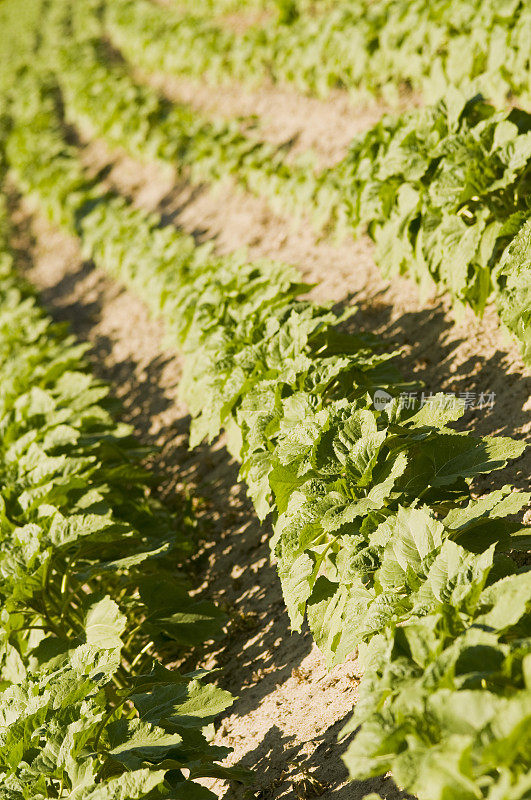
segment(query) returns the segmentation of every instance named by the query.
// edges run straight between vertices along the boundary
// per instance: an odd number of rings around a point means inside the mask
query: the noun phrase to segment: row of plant
[[[456,306],[467,306],[480,316],[489,300],[494,299],[505,327],[519,340],[525,361],[531,358],[531,277],[530,262],[531,115],[518,109],[501,113],[478,97],[469,100],[461,93],[449,93],[443,102],[393,118],[386,117],[365,134],[355,139],[346,158],[336,167],[317,173],[311,162],[286,163],[284,151],[242,134],[236,125],[209,123],[186,107],[172,105],[158,98],[153,91],[134,83],[123,63],[110,64],[101,40],[84,36],[90,25],[87,6],[74,11],[78,34],[61,46],[61,26],[49,26],[48,39],[56,76],[62,90],[67,118],[86,134],[104,137],[112,146],[125,148],[136,157],[158,159],[184,170],[195,180],[215,181],[233,175],[245,188],[267,198],[275,210],[287,210],[301,217],[308,210],[316,227],[333,226],[338,233],[347,229],[357,235],[367,227],[376,244],[375,259],[387,276],[400,272],[414,278],[424,293],[435,285],[449,292]],[[62,2],[63,14],[68,15],[69,2]]]
[[[88,346],[77,344],[64,326],[52,322],[40,308],[30,287],[16,274],[9,246],[6,205],[2,194],[0,209],[0,586],[0,796],[8,800],[38,800],[51,797],[84,800],[119,800],[166,798],[201,800],[214,796],[194,779],[207,776],[243,777],[238,771],[223,769],[217,764],[229,751],[209,744],[208,725],[234,701],[230,694],[205,681],[206,673],[182,674],[165,668],[160,658],[173,659],[195,645],[220,636],[225,616],[210,603],[192,597],[183,567],[193,550],[193,521],[185,501],[173,515],[157,500],[155,477],[141,466],[147,452],[133,439],[129,426],[115,421],[107,387],[90,375],[84,355]]]
[[[358,100],[382,97],[389,102],[396,102],[405,88],[431,98],[440,96],[448,85],[476,88],[500,104],[512,96],[527,104],[531,97],[531,73],[529,47],[531,10],[525,0],[509,0],[501,4],[491,0],[439,0],[432,2],[397,0],[345,0],[323,13],[297,13],[296,4],[287,9],[280,22],[274,16],[262,24],[256,24],[239,33],[190,8],[183,9],[163,7],[148,0],[117,0],[106,4],[106,26],[119,47],[134,64],[147,70],[207,79],[214,84],[232,79],[254,84],[269,80],[293,84],[297,89],[324,96],[337,87],[347,89]]]
[[[166,325],[169,341],[186,353],[182,391],[194,418],[191,445],[225,430],[260,517],[273,512],[274,530],[272,545],[293,627],[299,629],[305,614],[317,643],[333,662],[359,646],[365,673],[354,724],[363,724],[346,757],[355,779],[391,769],[401,786],[427,800],[476,797],[523,799],[528,791],[529,753],[526,726],[529,722],[530,570],[518,567],[506,552],[529,547],[529,538],[514,517],[531,499],[507,486],[474,500],[470,486],[475,477],[501,468],[524,451],[523,443],[499,437],[480,438],[448,427],[462,416],[462,404],[440,395],[421,408],[409,409],[399,402],[400,379],[389,363],[391,356],[365,335],[345,332],[346,318],[297,297],[307,289],[289,267],[268,263],[248,264],[241,255],[219,257],[121,199],[104,193],[84,176],[75,152],[66,145],[53,92],[30,73],[18,84],[12,107],[14,122],[6,149],[18,185],[49,216],[80,236],[86,256],[139,294]],[[383,408],[373,406],[374,389],[384,387],[391,396]]]
[[[361,618],[375,629],[374,620],[383,615],[388,621],[382,634],[375,635],[361,653],[365,671],[354,713],[343,735],[362,727],[345,755],[351,775],[368,777],[391,771],[398,784],[412,790],[418,797],[445,800],[525,800],[531,793],[530,753],[531,749],[531,574],[528,568],[517,575],[511,562],[504,561],[481,529],[484,524],[496,525],[497,510],[493,494],[438,521],[422,507],[399,512],[392,531],[386,531],[384,557],[375,578],[376,596],[367,594],[368,610],[362,608],[362,592],[357,603]],[[475,541],[460,547],[458,530],[464,523]],[[500,578],[500,567],[509,574]]]
[[[531,115],[515,108],[508,112],[498,112],[479,96],[470,99],[457,92],[449,92],[444,102],[392,118],[386,117],[365,134],[355,139],[346,158],[334,171],[348,224],[355,233],[368,229],[376,244],[375,259],[386,275],[402,273],[413,277],[423,290],[435,285],[447,291],[455,304],[468,306],[478,315],[482,314],[488,301],[493,298],[502,322],[520,342],[525,361],[531,361]]]

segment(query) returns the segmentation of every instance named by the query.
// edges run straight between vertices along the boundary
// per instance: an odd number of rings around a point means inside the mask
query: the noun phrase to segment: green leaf
[[[121,648],[122,644],[121,636],[125,630],[126,624],[126,618],[120,611],[116,603],[107,596],[92,605],[86,614],[85,627],[86,640],[87,644],[103,649],[108,649]]]

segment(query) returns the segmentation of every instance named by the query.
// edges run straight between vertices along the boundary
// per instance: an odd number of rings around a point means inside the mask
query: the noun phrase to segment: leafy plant
[[[528,569],[518,572],[512,562],[492,547],[477,554],[470,551],[470,539],[482,546],[486,527],[493,528],[494,496],[475,503],[470,512],[451,512],[441,523],[424,509],[398,514],[386,546],[382,565],[374,578],[383,598],[380,607],[387,619],[386,629],[362,649],[361,658],[365,669],[359,701],[344,734],[362,726],[344,758],[352,774],[362,778],[392,770],[397,783],[423,800],[449,798],[526,798],[529,792],[529,722],[531,713],[530,652],[531,575]],[[409,556],[415,553],[416,567]],[[465,538],[466,548],[458,543]]]
[[[150,672],[123,676],[120,670],[120,650],[126,622],[117,605],[107,596],[88,607],[83,635],[69,643],[68,649],[58,641],[42,643],[32,656],[25,677],[0,691],[0,773],[2,777],[1,797],[9,798],[73,797],[85,800],[148,798],[160,797],[205,800],[213,794],[192,779],[220,774],[226,777],[231,771],[216,768],[214,762],[224,757],[228,750],[209,745],[201,730],[233,701],[229,694],[202,682],[194,675],[181,675],[154,663]]]
[[[526,315],[526,293],[531,285],[529,275],[511,255],[516,245],[512,244],[531,213],[529,194],[531,183],[531,116],[518,109],[498,113],[478,96],[469,102],[462,94],[448,94],[445,102],[395,118],[385,118],[366,134],[355,140],[340,170],[348,218],[355,230],[367,225],[376,243],[376,260],[387,276],[399,272],[412,275],[423,288],[441,284],[457,304],[470,306],[478,315],[482,313],[492,293],[502,318],[509,328],[523,343],[524,356],[528,356],[529,332]]]
[[[238,122],[209,120],[187,105],[173,104],[162,98],[153,90],[134,81],[127,68],[95,34],[103,35],[91,5],[73,6],[70,0],[61,0],[65,11],[70,7],[74,16],[74,31],[67,34],[56,15],[48,15],[39,49],[41,67],[47,64],[61,90],[66,118],[88,138],[102,137],[113,147],[123,148],[132,155],[145,161],[159,161],[196,181],[206,180],[213,183],[233,178],[240,187],[267,198],[272,207],[279,210],[288,208],[299,215],[308,211],[315,219],[316,224],[322,224],[323,212],[311,199],[316,194],[317,180],[311,158],[299,158],[293,163],[286,163],[286,147],[263,142],[255,134],[243,135]]]

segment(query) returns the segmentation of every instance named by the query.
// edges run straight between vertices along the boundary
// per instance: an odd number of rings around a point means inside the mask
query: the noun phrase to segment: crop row
[[[508,112],[498,112],[479,97],[469,99],[457,92],[449,92],[444,102],[392,118],[385,117],[364,135],[354,140],[344,161],[334,170],[349,226],[355,231],[368,228],[376,244],[375,258],[385,275],[400,273],[412,276],[422,289],[435,285],[447,291],[456,305],[468,306],[478,315],[482,314],[488,301],[494,300],[501,320],[520,343],[524,360],[531,362],[531,115],[516,108]]]
[[[117,197],[104,193],[84,175],[75,151],[66,144],[54,91],[31,70],[19,78],[11,103],[13,124],[7,143],[8,159],[17,183],[49,217],[80,237],[86,257],[141,295],[153,312],[164,319],[169,340],[186,354],[182,391],[193,416],[192,445],[225,430],[260,517],[272,512],[274,523],[272,546],[293,628],[299,628],[305,615],[317,642],[332,663],[359,646],[365,675],[353,725],[363,724],[346,756],[354,778],[392,771],[401,785],[425,800],[480,798],[522,800],[529,791],[530,647],[530,573],[507,556],[508,551],[528,548],[530,539],[513,519],[530,498],[507,487],[472,500],[471,484],[474,477],[496,470],[523,452],[524,444],[500,437],[479,438],[448,427],[462,416],[462,404],[440,395],[421,408],[405,408],[399,401],[400,379],[390,364],[391,355],[361,333],[347,333],[348,318],[297,297],[308,289],[290,267],[263,262],[249,265],[240,255],[220,257]],[[392,398],[382,407],[374,407],[375,389],[384,387]]]
[[[84,356],[87,346],[76,343],[63,326],[52,322],[40,308],[31,289],[16,273],[8,242],[6,204],[2,194],[0,210],[0,602],[0,796],[6,800],[38,800],[51,797],[81,800],[126,800],[159,797],[205,800],[213,795],[193,779],[211,775],[242,777],[215,764],[228,752],[209,744],[202,730],[233,701],[229,693],[201,680],[207,673],[190,675],[168,670],[150,654],[168,650],[175,655],[194,644],[220,636],[224,615],[210,603],[189,596],[189,582],[180,569],[193,550],[192,526],[185,504],[175,518],[157,501],[153,488],[156,479],[141,466],[147,452],[132,438],[129,426],[115,421],[107,387],[90,375]]]
[[[242,134],[235,123],[211,123],[187,107],[173,105],[159,98],[153,91],[133,82],[124,63],[109,63],[109,53],[100,39],[85,36],[87,32],[102,33],[93,12],[80,5],[70,13],[70,4],[64,0],[55,4],[56,11],[41,42],[41,59],[51,68],[62,91],[66,117],[88,137],[101,136],[112,146],[124,148],[135,157],[159,160],[199,180],[215,181],[232,176],[249,191],[266,197],[274,210],[286,210],[297,215],[310,214],[318,229],[326,225],[357,235],[367,227],[376,244],[375,259],[387,276],[400,272],[415,279],[423,293],[435,285],[447,291],[457,306],[469,306],[479,316],[492,299],[506,328],[519,340],[525,361],[531,358],[530,184],[531,180],[531,116],[522,111],[499,112],[477,97],[471,100],[458,93],[449,93],[442,103],[393,118],[387,117],[353,142],[345,159],[335,167],[317,173],[310,163],[287,163],[283,150]],[[73,30],[69,42],[64,34],[66,19]]]
[[[114,40],[130,60],[146,70],[206,79],[214,84],[231,79],[254,84],[268,80],[292,84],[299,90],[325,96],[334,88],[346,88],[358,101],[376,96],[395,103],[405,88],[431,98],[440,96],[449,84],[484,92],[487,97],[501,104],[511,95],[528,104],[531,97],[531,72],[529,48],[531,10],[526,0],[509,0],[503,3],[490,0],[438,0],[431,2],[400,0],[343,0],[321,14],[297,13],[296,4],[285,14],[286,24],[280,24],[276,18],[237,33],[188,7],[184,9],[162,7],[147,0],[116,0],[105,5],[105,23]]]

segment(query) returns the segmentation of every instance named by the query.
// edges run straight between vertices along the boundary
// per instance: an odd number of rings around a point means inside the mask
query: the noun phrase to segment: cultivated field
[[[527,2],[353,0],[2,0],[0,60],[0,433],[0,598],[0,799],[247,799],[527,800],[531,799],[531,574],[529,570],[531,379],[531,10]]]

